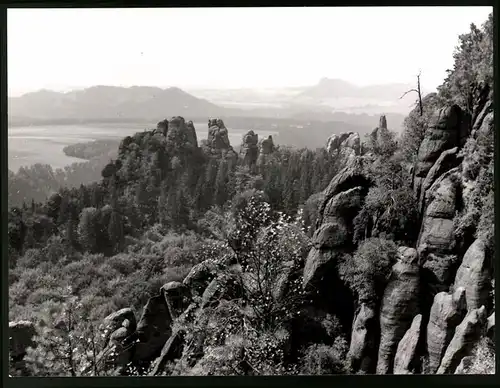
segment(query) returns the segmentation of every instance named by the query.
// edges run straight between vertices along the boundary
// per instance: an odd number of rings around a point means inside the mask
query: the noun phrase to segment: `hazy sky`
[[[431,89],[440,84],[452,62],[452,53],[459,35],[468,31],[470,23],[483,24],[493,7],[432,7],[324,8],[300,7],[293,8],[94,9],[8,9],[8,72],[9,94],[13,95],[43,88],[59,90],[96,85],[137,85],[193,87],[267,87],[312,85],[322,77],[339,78],[361,85],[391,82],[413,82],[420,68],[424,87]]]

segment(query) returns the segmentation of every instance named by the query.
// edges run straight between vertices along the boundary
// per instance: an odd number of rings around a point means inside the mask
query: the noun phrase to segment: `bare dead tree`
[[[417,88],[415,89],[411,89],[405,92],[400,98],[401,99],[411,92],[416,92],[418,95],[418,100],[419,110],[420,116],[423,116],[423,108],[421,91],[421,87],[420,80],[421,72],[419,72],[419,74],[417,76]]]

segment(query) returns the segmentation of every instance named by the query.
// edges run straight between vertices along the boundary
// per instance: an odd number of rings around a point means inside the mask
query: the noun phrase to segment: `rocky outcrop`
[[[490,293],[491,287],[491,273],[485,251],[485,243],[478,238],[468,249],[465,254],[456,275],[454,287],[463,287],[466,291],[466,299],[468,309],[476,309],[482,306],[489,306]]]
[[[242,143],[240,149],[240,155],[243,159],[245,166],[251,166],[256,164],[258,159],[259,154],[258,135],[253,132],[255,131],[250,130],[243,136]]]
[[[445,292],[438,293],[435,297],[430,312],[429,321],[427,327],[427,348],[429,363],[429,373],[435,373],[439,366],[445,351],[453,337],[456,328],[462,321],[465,316],[467,311],[466,306],[466,293],[464,288],[457,288],[453,294],[449,294]]]
[[[205,260],[192,268],[187,276],[183,279],[183,284],[190,289],[192,294],[201,296],[208,285],[217,275],[217,266],[215,262],[211,260]]]
[[[351,189],[341,192],[329,198],[323,209],[322,216],[322,223],[316,230],[312,238],[312,248],[308,255],[304,269],[303,284],[305,288],[312,285],[320,279],[324,273],[327,266],[345,251],[345,246],[350,244],[352,232],[350,226],[352,215],[357,213],[361,205],[363,187],[356,187]]]
[[[167,131],[166,135],[167,145],[171,148],[182,150],[192,150],[198,147],[197,137],[195,129],[192,121],[186,122],[184,118],[179,116],[175,116],[177,117],[172,117],[168,124]]]
[[[166,284],[160,288],[160,293],[164,298],[168,307],[171,318],[174,319],[181,315],[189,305],[191,302],[191,294],[189,289],[182,283],[173,281]]]
[[[208,132],[207,145],[211,148],[217,150],[227,150],[231,148],[231,147],[228,135],[228,131],[221,119],[209,119],[208,124]]]
[[[142,316],[138,323],[137,330],[139,342],[136,345],[136,358],[145,361],[152,361],[159,353],[168,339],[171,335],[171,326],[173,320],[166,301],[164,295],[160,294],[149,299],[144,308]]]
[[[208,119],[208,136],[202,147],[206,155],[219,158],[224,158],[228,160],[236,161],[238,156],[231,145],[228,134],[228,130],[221,119]]]
[[[263,139],[258,143],[259,153],[257,164],[261,166],[265,165],[269,157],[273,153],[275,148],[272,136],[270,134],[267,139]]]
[[[135,314],[131,308],[125,308],[120,310],[105,317],[103,321],[102,328],[106,334],[105,340],[109,339],[112,333],[122,327],[129,327],[132,331],[136,331],[137,324]]]
[[[419,201],[420,205],[420,211],[423,212],[424,206],[425,196],[427,192],[431,187],[436,180],[443,174],[453,168],[457,167],[463,158],[458,156],[459,147],[455,147],[441,153],[439,157],[432,167],[423,181],[421,188]]]
[[[410,327],[413,318],[419,310],[419,287],[420,285],[418,261],[416,251],[411,248],[402,247],[399,251],[398,262],[393,266],[391,277],[384,293],[381,305],[380,318],[381,337],[378,355],[377,374],[389,374],[393,372],[394,358],[397,348],[399,342]]]
[[[360,371],[364,373],[373,373],[373,367],[375,362],[376,354],[375,344],[378,333],[378,324],[377,319],[378,317],[373,307],[365,303],[362,303],[354,321],[352,329],[350,346],[348,354],[348,357],[351,369],[356,372]]]
[[[394,374],[412,374],[417,368],[418,357],[417,350],[421,337],[422,315],[420,314],[413,319],[411,326],[400,341],[398,345],[394,362]]]
[[[347,160],[352,157],[361,155],[362,151],[361,140],[359,134],[355,132],[344,132],[337,135],[336,133],[328,138],[327,143],[326,149],[331,155],[335,155],[346,159]]]
[[[441,361],[437,374],[446,374],[454,372],[464,357],[469,356],[478,340],[480,338],[486,322],[486,310],[484,306],[470,311],[464,319],[462,323],[456,328],[455,333]]]
[[[417,246],[419,251],[422,268],[422,277],[425,288],[424,292],[426,301],[430,305],[435,295],[439,292],[448,290],[452,282],[457,265],[457,257],[455,252],[456,242],[454,231],[454,219],[460,194],[459,183],[459,171],[457,167],[441,175],[426,193],[425,199],[426,205]]]
[[[422,182],[426,177],[432,167],[441,155],[443,151],[457,147],[462,147],[468,134],[468,120],[467,116],[458,105],[453,106],[440,109],[436,111],[426,132],[418,152],[417,161],[414,172],[414,187],[417,197],[421,197],[421,188]]]

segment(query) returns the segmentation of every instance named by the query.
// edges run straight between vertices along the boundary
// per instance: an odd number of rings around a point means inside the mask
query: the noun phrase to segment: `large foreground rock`
[[[392,373],[393,369],[394,358],[399,342],[410,327],[413,317],[418,313],[419,305],[419,269],[417,256],[416,252],[410,255],[408,251],[416,251],[411,248],[400,249],[399,261],[392,267],[392,274],[383,296],[380,315],[381,339],[378,355],[377,374],[387,374]]]
[[[438,293],[435,297],[430,313],[429,322],[427,328],[427,349],[429,357],[429,369],[430,373],[435,373],[439,366],[442,358],[455,332],[456,327],[462,322],[467,312],[466,305],[466,293],[464,288],[457,288],[453,294],[449,294],[445,292]]]
[[[411,326],[400,341],[398,345],[394,362],[394,374],[411,374],[417,368],[418,357],[417,350],[421,337],[422,315],[420,314],[413,319]]]
[[[399,256],[398,261],[393,267],[391,277],[387,286],[382,300],[380,316],[381,336],[381,340],[379,349],[377,369],[377,374],[383,374],[392,373],[394,357],[399,342],[410,327],[413,318],[418,311],[419,271],[417,255],[415,249],[402,247],[399,251]]]
[[[454,335],[443,357],[440,365],[436,374],[448,374],[454,372],[464,357],[469,356],[475,345],[480,338],[486,322],[486,310],[484,306],[469,312],[461,324],[457,327]]]
[[[167,303],[163,295],[159,295],[149,299],[145,307],[141,318],[137,327],[139,341],[136,345],[136,359],[144,361],[152,361],[160,352],[166,342],[171,335],[171,325],[173,320],[170,313]]]
[[[469,248],[464,255],[463,260],[457,272],[455,280],[455,287],[461,287],[465,288],[467,305],[468,309],[476,309],[483,305],[488,306],[490,297],[491,285],[491,272],[489,266],[489,262],[485,252],[485,243],[478,238]]]
[[[351,367],[355,372],[360,371],[366,373],[373,373],[373,367],[375,362],[376,352],[374,348],[375,344],[375,337],[377,334],[377,315],[373,307],[363,302],[353,324],[349,351],[348,356]]]

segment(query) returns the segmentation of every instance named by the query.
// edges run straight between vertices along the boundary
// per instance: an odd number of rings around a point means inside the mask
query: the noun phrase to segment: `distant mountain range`
[[[386,114],[390,126],[395,129],[399,129],[416,96],[408,96],[402,100],[398,98],[413,86],[402,84],[378,85],[359,87],[342,80],[323,78],[316,85],[291,88],[259,89],[196,89],[184,91],[176,87],[163,88],[144,86],[123,87],[107,86],[95,86],[80,90],[61,92],[43,90],[8,99],[9,125],[49,124],[55,123],[118,122],[147,121],[155,122],[161,118],[179,115],[195,120],[217,117],[225,118],[236,117],[334,121],[372,127],[376,126],[379,114]]]

